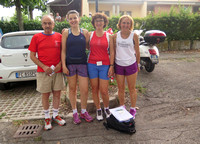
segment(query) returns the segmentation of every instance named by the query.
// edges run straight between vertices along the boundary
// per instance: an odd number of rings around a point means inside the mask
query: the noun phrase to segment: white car
[[[10,83],[13,82],[23,81],[36,80],[36,73],[37,67],[30,58],[30,52],[28,49],[29,46],[32,38],[34,34],[42,32],[41,30],[36,30],[34,31],[26,31],[12,32],[4,34],[1,38],[0,43],[0,89],[7,89],[10,87]]]

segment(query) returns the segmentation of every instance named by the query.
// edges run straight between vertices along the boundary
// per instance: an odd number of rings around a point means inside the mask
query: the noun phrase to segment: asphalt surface
[[[138,95],[137,106],[139,107],[136,118],[136,133],[132,135],[121,133],[112,129],[106,130],[102,123],[95,120],[91,123],[88,123],[84,121],[79,125],[74,125],[72,122],[72,115],[70,114],[66,117],[67,125],[62,127],[55,124],[53,124],[53,129],[49,131],[41,131],[39,136],[30,138],[12,138],[18,127],[10,122],[0,122],[0,144],[50,144],[76,144],[80,143],[95,144],[158,144],[200,144],[200,83],[199,85],[200,77],[200,52],[195,51],[191,52],[179,52],[161,53],[160,58],[160,62],[152,73],[148,73],[144,70],[141,70],[138,76],[137,84],[141,86],[142,94]],[[96,117],[94,113],[92,117]]]

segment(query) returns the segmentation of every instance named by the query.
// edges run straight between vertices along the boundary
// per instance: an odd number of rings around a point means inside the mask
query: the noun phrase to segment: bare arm
[[[89,32],[85,29],[83,29],[83,32],[86,39],[86,49],[89,49]]]
[[[88,45],[87,47],[89,51],[90,48],[90,44],[89,46],[90,42],[90,37],[92,33],[93,32],[88,32],[88,44],[87,42]]]
[[[113,76],[114,72],[114,59],[115,55],[113,41],[113,36],[109,35],[109,43],[110,57],[110,67],[108,73],[108,77],[109,77]]]
[[[47,75],[51,74],[53,72],[51,68],[43,64],[36,56],[36,52],[32,52],[32,50],[30,53],[30,57],[33,62],[44,70]]]
[[[60,71],[62,67],[61,62],[61,60],[55,67],[54,72],[56,72]]]
[[[134,47],[135,49],[136,55],[136,59],[138,65],[140,62],[140,57],[139,44],[139,40],[137,34],[134,33],[134,35],[133,39],[135,43]]]
[[[113,37],[113,45],[114,53],[114,57],[116,54],[116,40],[117,34],[114,34]]]
[[[66,43],[68,35],[68,29],[66,29],[62,34],[62,45],[61,56],[61,60],[63,71],[63,73],[67,74],[68,75],[69,75],[69,71],[66,66]]]

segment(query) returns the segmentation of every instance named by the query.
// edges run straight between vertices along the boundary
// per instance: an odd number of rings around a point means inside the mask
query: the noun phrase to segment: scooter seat
[[[144,41],[144,42],[139,43],[139,45],[143,45],[148,46],[149,44],[148,43]]]

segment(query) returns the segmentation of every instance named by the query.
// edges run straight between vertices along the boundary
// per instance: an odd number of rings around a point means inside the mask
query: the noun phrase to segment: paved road
[[[122,134],[122,133],[112,130],[106,130],[103,126],[102,122],[95,121],[91,123],[84,122],[77,126],[72,123],[72,120],[70,115],[66,118],[67,122],[66,126],[62,127],[55,125],[52,131],[42,131],[39,137],[33,138],[22,138],[14,139],[13,136],[18,127],[13,126],[10,122],[0,122],[0,144],[10,144],[15,143],[22,144],[27,143],[34,144],[32,143],[59,144],[83,143],[92,144],[96,143],[117,144],[168,144],[200,144],[200,138],[200,84],[199,85],[200,78],[200,52],[179,52],[177,53],[161,53],[160,63],[156,67],[154,72],[148,73],[142,70],[139,74],[137,83],[143,87],[141,88],[146,88],[146,92],[142,95],[138,96],[137,106],[140,108],[138,111],[136,118],[136,126],[137,132],[133,135]],[[0,94],[2,94],[1,90]]]

